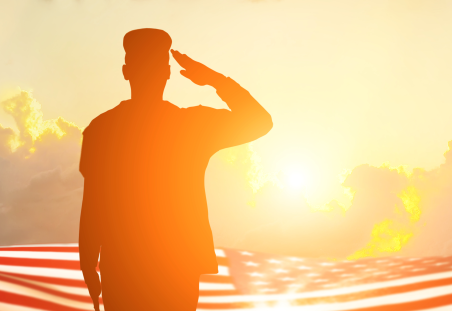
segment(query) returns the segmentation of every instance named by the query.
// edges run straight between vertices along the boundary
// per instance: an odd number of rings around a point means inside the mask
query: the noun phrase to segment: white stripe
[[[32,247],[40,248],[43,247],[78,247],[78,243],[68,243],[66,244],[41,244],[21,245],[1,246],[0,247],[0,251],[4,248],[13,248]],[[216,256],[219,257],[226,257],[226,255],[223,249],[215,249]]]
[[[66,279],[79,280],[83,280],[83,273],[79,270],[58,269],[50,268],[44,268],[26,267],[14,266],[0,265],[0,272],[7,272],[21,274],[26,275],[41,276],[59,278]]]
[[[288,294],[262,295],[242,295],[220,296],[205,296],[199,298],[199,302],[208,303],[223,303],[246,302],[262,302],[271,300],[274,301],[288,301],[298,299],[321,297],[327,297],[355,293],[363,291],[385,288],[394,286],[398,286],[416,283],[429,280],[437,280],[452,277],[452,272],[446,272],[442,273],[432,274],[407,278],[396,280],[375,283],[346,287],[335,289],[315,291],[302,293]]]
[[[218,272],[219,270],[218,274],[213,274],[215,275],[228,276],[230,275],[229,270],[230,269],[226,266],[218,266]]]
[[[67,243],[65,244],[40,244],[18,245],[4,246],[0,246],[0,250],[2,248],[11,248],[34,247],[38,248],[43,247],[78,247],[78,243]]]
[[[434,308],[426,309],[418,310],[421,311],[451,311],[452,309],[452,301],[451,304],[450,304],[446,306]]]
[[[65,244],[36,244],[20,245],[0,246],[0,250],[6,248],[10,249],[17,248],[21,248],[26,247],[33,248],[35,247],[39,249],[39,248],[46,247],[79,247],[78,243],[67,243]],[[226,252],[222,249],[215,249],[216,256],[219,257],[226,257]]]
[[[376,306],[381,306],[393,304],[398,304],[417,301],[442,296],[452,293],[452,285],[439,287],[432,288],[400,294],[397,294],[380,297],[371,298],[348,302],[329,304],[319,304],[312,306],[300,306],[294,307],[295,310],[304,311],[304,310],[315,311],[334,311],[338,309],[348,309],[350,310]]]
[[[11,304],[3,303],[0,300],[0,310],[5,311],[46,311],[42,309],[40,309],[32,308],[20,306],[15,305]],[[1,300],[1,296],[0,298]]]
[[[202,290],[235,290],[235,288],[233,284],[231,283],[210,283],[200,282],[199,285],[199,289]]]
[[[0,290],[21,295],[32,297],[62,305],[78,308],[85,310],[92,310],[93,308],[92,304],[78,301],[57,296],[26,287],[2,281],[0,281]]]
[[[4,251],[0,250],[0,257],[17,258],[43,259],[62,260],[68,260],[79,261],[79,252],[51,252],[17,251]]]
[[[281,308],[282,310],[311,311],[326,311],[349,310],[394,304],[398,304],[417,301],[441,296],[452,293],[452,285],[446,286],[426,289],[407,293],[390,295],[381,297],[369,298],[348,302],[320,304],[300,306],[285,306]],[[277,305],[273,308],[267,307],[262,307],[260,305],[255,308],[240,309],[240,311],[276,310],[278,309]],[[196,309],[199,311],[224,311],[224,309]]]

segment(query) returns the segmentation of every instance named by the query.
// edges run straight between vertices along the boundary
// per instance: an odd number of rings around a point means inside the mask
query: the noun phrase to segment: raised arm
[[[171,50],[173,56],[176,60],[184,69],[180,73],[197,85],[209,85],[215,88],[221,99],[227,104],[230,109],[227,113],[225,111],[221,112],[222,121],[230,124],[224,136],[227,142],[223,148],[252,141],[268,133],[273,125],[271,116],[250,94],[250,93],[233,80],[221,74],[177,51]]]

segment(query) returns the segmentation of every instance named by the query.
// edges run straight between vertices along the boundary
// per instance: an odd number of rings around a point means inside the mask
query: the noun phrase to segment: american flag
[[[363,259],[356,261],[329,261],[314,259],[280,256],[222,248],[216,250],[219,266],[219,275],[201,275],[198,310],[251,310],[274,310],[333,311],[358,310],[362,311],[391,310],[403,311],[414,310],[424,310],[439,311],[452,310],[452,257],[428,257],[418,258],[396,257]],[[28,245],[5,247],[0,247],[0,311],[73,310],[94,310],[79,267],[79,257],[77,244],[52,244],[50,245]]]

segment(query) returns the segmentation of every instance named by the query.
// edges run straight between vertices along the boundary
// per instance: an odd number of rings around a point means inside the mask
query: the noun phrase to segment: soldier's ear
[[[129,80],[130,79],[130,75],[128,69],[129,69],[125,64],[122,66],[122,70],[123,74],[125,80]]]

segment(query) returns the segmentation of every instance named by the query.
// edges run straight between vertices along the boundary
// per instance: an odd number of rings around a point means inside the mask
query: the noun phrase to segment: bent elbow
[[[266,135],[273,127],[273,122],[270,114],[266,113],[264,114],[249,116],[240,120],[240,121],[235,124],[240,125],[236,127],[241,129],[241,133],[244,142],[248,142],[253,141],[261,137]]]
[[[251,125],[250,130],[250,135],[252,132],[253,139],[251,140],[254,140],[261,137],[266,135],[272,128],[273,126],[273,122],[271,117],[269,114],[265,114],[260,116],[256,118],[255,116],[254,121],[248,125]]]
[[[270,114],[266,113],[261,119],[260,121],[261,135],[259,136],[263,136],[267,134],[273,127],[273,123],[272,118]]]
[[[273,123],[272,118],[269,113],[268,116],[266,123],[266,130],[265,134],[267,134],[273,127]]]

